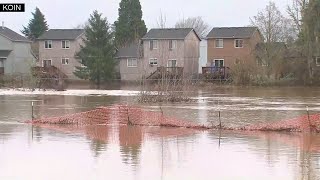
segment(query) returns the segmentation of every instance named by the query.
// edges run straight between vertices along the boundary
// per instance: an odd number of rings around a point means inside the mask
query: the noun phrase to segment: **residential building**
[[[235,64],[241,61],[246,62],[250,62],[255,63],[255,56],[254,51],[257,44],[263,42],[263,37],[257,27],[218,27],[212,29],[210,33],[207,35],[208,47],[207,62],[207,66],[224,67],[228,67],[232,68]]]
[[[0,75],[4,75],[2,74],[8,75],[25,74],[29,74],[31,71],[31,67],[34,65],[35,61],[35,57],[32,52],[31,47],[31,41],[19,34],[8,28],[3,25],[0,28]]]
[[[191,28],[167,28],[163,29],[152,29],[142,38],[143,48],[143,63],[142,61],[143,74],[147,76],[155,72],[160,67],[170,67],[168,68],[183,67],[183,76],[188,77],[198,74],[198,70],[199,58],[200,54],[199,51],[200,39],[196,32]]]
[[[208,56],[207,51],[208,53],[208,49],[207,40],[206,39],[202,39],[200,43],[200,51],[199,66],[199,73],[202,74],[202,67],[204,67],[207,65],[208,59],[207,61]]]
[[[141,79],[143,70],[142,65],[142,61],[141,46],[137,43],[133,43],[127,47],[121,48],[117,53],[116,58],[118,61],[118,65],[120,70],[120,74],[121,80],[130,81],[137,80]]]
[[[70,79],[78,79],[73,73],[76,66],[82,66],[78,59],[75,58],[76,53],[80,51],[80,47],[83,43],[83,39],[85,36],[84,29],[50,29],[44,33],[37,39],[39,44],[39,62],[40,66],[46,67],[50,66],[54,66],[59,69]]]

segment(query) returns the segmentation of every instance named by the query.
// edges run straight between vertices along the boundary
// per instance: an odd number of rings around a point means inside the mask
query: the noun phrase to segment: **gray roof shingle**
[[[166,28],[164,29],[152,29],[142,38],[143,40],[150,39],[185,39],[188,34],[194,29],[190,28]]]
[[[218,28],[213,28],[207,36],[207,38],[250,38],[258,28],[256,27],[216,27]]]
[[[82,34],[84,33],[84,29],[50,29],[41,35],[38,39],[39,40],[73,40],[77,38]]]
[[[11,40],[12,41],[28,42],[32,42],[25,37],[6,27],[0,27],[0,35],[1,35]]]
[[[134,43],[130,45],[130,46],[122,48],[119,49],[116,56],[118,58],[129,57],[133,58],[137,58],[139,55],[139,51],[138,47],[139,47],[138,43]]]

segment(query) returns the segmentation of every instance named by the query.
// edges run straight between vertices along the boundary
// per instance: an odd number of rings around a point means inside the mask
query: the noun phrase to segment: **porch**
[[[230,75],[230,68],[228,67],[202,67],[202,74],[205,79],[212,80],[224,80],[229,79]]]

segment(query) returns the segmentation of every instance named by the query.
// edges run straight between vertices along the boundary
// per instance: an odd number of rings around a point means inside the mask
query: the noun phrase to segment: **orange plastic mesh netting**
[[[119,105],[113,105],[115,106],[102,107],[89,111],[67,115],[59,117],[50,117],[27,121],[27,123],[40,124],[65,124],[82,126],[89,125],[110,125],[114,124],[123,125],[132,124],[130,125],[149,126],[176,127],[180,127],[198,129],[219,129],[219,126],[201,125],[197,123],[188,121],[181,119],[170,117],[165,116],[162,111],[153,111],[144,109],[140,107],[135,106]],[[262,131],[284,131],[307,132],[320,132],[320,114],[314,114],[316,115],[304,116],[288,120],[268,123],[264,123],[242,127],[235,128],[233,127],[222,126],[221,129],[228,130]]]
[[[78,113],[63,116],[59,117],[50,117],[33,120],[26,121],[27,123],[40,124],[57,124],[80,125],[106,125],[119,124],[121,125],[128,124],[144,126],[156,126],[177,127],[194,128],[205,129],[210,127],[192,122],[187,121],[175,118],[169,117],[164,116],[162,112],[156,111],[145,110],[139,107],[122,105],[113,105],[115,106],[100,107],[94,110]]]

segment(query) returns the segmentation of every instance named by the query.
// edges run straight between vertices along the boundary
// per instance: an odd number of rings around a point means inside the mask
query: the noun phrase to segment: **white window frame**
[[[127,61],[127,67],[132,68],[134,68],[138,66],[138,59],[136,58],[128,58]],[[131,59],[131,61],[134,60],[136,61],[136,65],[132,65],[132,62],[130,66],[129,62]]]
[[[47,49],[51,49],[52,49],[53,45],[52,40],[45,40],[44,43],[44,48]],[[48,42],[48,48],[46,47],[46,43]],[[49,43],[51,46],[50,48],[49,47]]]
[[[158,40],[150,40],[149,45],[149,49],[151,49],[151,50],[158,49]],[[151,48],[151,42],[153,42],[153,46],[152,49]]]
[[[69,65],[70,61],[69,63],[70,59],[68,58],[61,58],[61,64],[64,65]],[[66,59],[68,63],[64,63],[63,60],[66,62]]]
[[[320,66],[320,56],[319,56],[315,58],[316,66]]]
[[[234,42],[234,47],[237,48],[243,48],[244,46],[244,39],[235,39]],[[237,47],[237,41],[242,41],[242,47]]]
[[[169,40],[169,50],[173,50],[177,48],[177,40]],[[172,43],[172,47],[170,47],[170,41]]]
[[[176,66],[175,67],[177,67],[178,66],[178,62],[177,59],[168,59],[168,62],[167,62],[167,67],[171,67],[169,66],[169,61],[176,61]],[[172,66],[171,66],[172,67]]]
[[[149,61],[149,65],[154,66],[158,66],[158,61],[158,59],[156,58],[150,58]],[[152,64],[151,61],[155,61],[157,62],[157,64],[154,64],[154,62]]]
[[[61,48],[64,49],[70,49],[70,41],[68,40],[62,40],[61,43]],[[65,46],[65,47],[64,48],[64,46]]]
[[[52,59],[43,59],[42,62],[42,67],[46,67],[44,65],[44,61],[50,61],[51,67],[52,65]]]
[[[215,48],[224,48],[224,40],[222,39],[215,39]],[[217,44],[218,46],[217,41],[221,41],[222,42],[222,46],[221,47],[217,46]]]
[[[225,60],[223,59],[215,59],[213,60],[214,66],[215,64],[215,62],[218,61],[223,61],[223,66],[221,67],[225,67]],[[217,66],[215,66],[215,67],[216,67]]]

